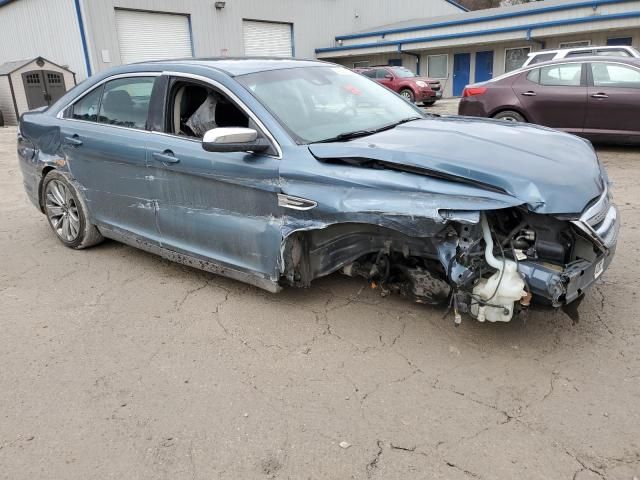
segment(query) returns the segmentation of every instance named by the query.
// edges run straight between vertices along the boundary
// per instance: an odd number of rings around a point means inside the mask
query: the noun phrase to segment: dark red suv
[[[417,76],[407,68],[398,66],[386,66],[356,68],[353,70],[372,79],[401,95],[411,102],[420,103],[427,105],[433,105],[437,99],[441,98],[442,94],[440,81]]]

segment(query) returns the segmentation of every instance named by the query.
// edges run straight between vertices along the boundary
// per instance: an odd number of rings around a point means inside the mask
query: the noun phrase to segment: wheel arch
[[[520,107],[510,106],[501,106],[489,113],[489,118],[493,118],[500,113],[507,111],[511,111],[515,112],[519,114],[524,118],[526,122],[530,122],[528,114],[525,114],[521,108]]]

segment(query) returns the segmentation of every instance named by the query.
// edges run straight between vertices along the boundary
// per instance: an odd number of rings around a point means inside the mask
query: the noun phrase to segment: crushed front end
[[[588,206],[580,216],[564,216],[532,213],[525,206],[482,212],[466,212],[442,211],[443,222],[439,231],[419,242],[400,237],[379,238],[377,250],[345,265],[342,270],[346,275],[364,277],[384,294],[395,291],[422,303],[435,304],[448,302],[455,313],[456,322],[460,321],[462,314],[468,314],[480,321],[510,321],[516,314],[534,304],[562,307],[579,300],[608,267],[614,255],[620,222],[618,211],[606,189],[603,194]]]

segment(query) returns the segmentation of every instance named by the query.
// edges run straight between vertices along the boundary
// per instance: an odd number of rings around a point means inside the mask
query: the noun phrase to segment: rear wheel
[[[410,89],[403,89],[399,92],[401,96],[402,96],[407,100],[412,103],[415,101],[415,96],[412,90]]]
[[[80,249],[92,246],[102,241],[103,237],[95,226],[89,220],[87,216],[87,209],[84,200],[72,184],[63,175],[53,170],[46,175],[43,185],[43,205],[49,224],[61,242],[69,248]]]
[[[508,121],[515,122],[526,122],[525,118],[519,113],[514,111],[501,111],[492,118]]]

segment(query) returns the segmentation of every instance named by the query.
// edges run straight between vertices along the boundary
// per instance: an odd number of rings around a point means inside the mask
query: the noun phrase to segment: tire
[[[437,101],[430,101],[426,102],[423,102],[423,106],[425,107],[429,107],[433,106],[436,102]]]
[[[500,112],[493,116],[494,119],[498,119],[506,121],[517,122],[526,122],[526,119],[519,113],[515,111],[510,111],[508,110]]]
[[[399,94],[404,97],[408,102],[414,103],[415,101],[415,95],[413,91],[411,89],[405,88],[400,91]]]
[[[73,249],[82,249],[90,247],[103,241],[103,237],[95,226],[90,221],[87,215],[87,209],[85,200],[72,183],[62,174],[53,170],[48,172],[43,181],[42,192],[42,205],[49,224],[60,241],[66,246]]]

